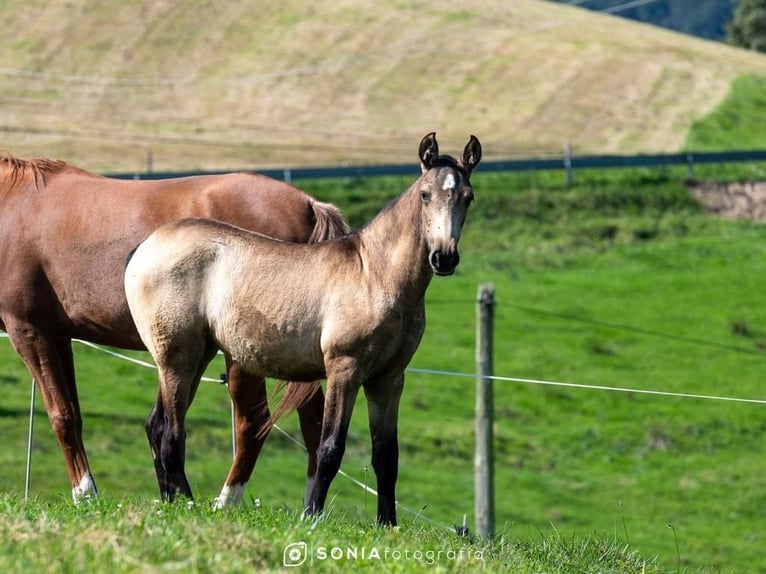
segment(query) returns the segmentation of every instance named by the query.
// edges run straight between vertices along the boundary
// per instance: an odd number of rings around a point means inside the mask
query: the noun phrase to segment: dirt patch
[[[719,216],[729,219],[749,219],[759,221],[766,221],[766,181],[751,181],[726,183],[706,181],[696,182],[689,182],[689,187],[696,199],[711,212]]]

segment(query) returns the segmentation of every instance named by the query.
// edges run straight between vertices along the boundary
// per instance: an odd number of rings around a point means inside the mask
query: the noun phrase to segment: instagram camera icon
[[[294,542],[296,543],[291,543],[286,546],[283,553],[283,565],[286,567],[297,567],[302,565],[306,560],[308,552],[307,551],[307,543],[303,542]]]

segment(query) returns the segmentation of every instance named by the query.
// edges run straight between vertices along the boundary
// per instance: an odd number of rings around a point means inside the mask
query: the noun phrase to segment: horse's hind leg
[[[236,440],[236,454],[223,488],[214,503],[213,508],[218,509],[240,502],[261,450],[271,428],[266,386],[263,378],[248,374],[227,356],[227,371],[228,389],[234,405],[234,412]],[[298,407],[301,429],[308,454],[307,484],[306,497],[312,489],[317,468],[317,451],[320,441],[324,399],[321,387],[317,382],[317,390],[305,403]]]
[[[179,351],[172,355],[158,358],[159,376],[159,394],[158,403],[163,407],[161,429],[161,438],[159,442],[159,465],[154,459],[161,496],[164,500],[172,501],[178,493],[192,499],[193,495],[185,474],[185,416],[192,402],[201,377],[205,368],[215,355],[216,350],[211,344],[187,345],[177,341]],[[148,428],[153,416],[160,417],[156,404],[147,423]],[[150,436],[150,445],[155,448],[152,442],[154,437]],[[196,355],[196,360],[188,358]]]
[[[54,339],[28,323],[15,321],[6,317],[5,321],[7,333],[15,349],[24,362],[37,385],[43,398],[50,423],[61,447],[72,487],[72,496],[75,504],[84,498],[97,496],[97,490],[90,469],[82,438],[82,420],[76,386],[71,344],[69,339]]]
[[[318,388],[314,394],[302,405],[297,408],[300,422],[300,427],[308,455],[308,462],[306,486],[304,504],[308,506],[308,499],[315,482],[318,462],[317,457],[317,452],[320,444],[324,405],[324,394],[322,390],[321,384],[317,383]]]
[[[404,377],[402,372],[369,385],[365,385],[365,392],[368,403],[369,424],[372,444],[372,465],[376,474],[378,495],[377,516],[377,524],[393,526],[397,525],[395,487],[398,474],[398,443],[397,432],[399,403],[403,388]]]
[[[228,389],[234,406],[234,422],[236,438],[236,454],[223,487],[213,505],[213,509],[220,509],[228,505],[240,503],[267,434],[259,432],[268,420],[270,415],[268,406],[265,380],[261,377],[249,374],[226,356]]]
[[[167,424],[167,419],[164,408],[161,393],[158,391],[157,399],[145,424],[145,428],[150,447],[155,469],[156,476],[160,485],[169,483],[169,479],[166,475],[162,462],[161,455],[162,442]],[[164,491],[161,485],[160,489],[161,495]]]
[[[82,437],[83,423],[76,385],[74,362],[71,340],[58,341],[58,353],[62,363],[68,393],[70,397],[73,414],[73,435],[74,453],[70,452],[68,456],[76,461],[83,461],[74,463],[75,468],[85,469],[74,473],[79,476],[73,486],[72,495],[75,503],[85,498],[96,497],[98,494],[96,486],[91,473]]]

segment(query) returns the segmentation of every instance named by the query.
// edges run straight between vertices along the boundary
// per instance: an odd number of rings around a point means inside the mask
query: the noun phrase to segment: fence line
[[[663,332],[595,318],[537,308],[505,301],[499,302],[495,301],[495,307],[500,308],[514,308],[528,313],[551,318],[577,322],[600,326],[615,330],[632,333],[694,345],[714,348],[743,354],[759,356],[766,359],[766,352],[760,350],[732,344]],[[470,299],[462,299],[440,300],[429,300],[429,305],[467,305],[475,303]]]
[[[561,387],[628,393],[706,400],[716,400],[726,402],[736,402],[750,404],[766,404],[766,399],[720,396],[680,392],[622,387],[615,387],[538,379],[503,376],[495,376],[483,377],[495,381]],[[475,380],[478,373],[473,373],[409,367],[405,371],[413,373],[471,379]],[[154,364],[122,354],[83,340],[75,339],[75,341],[118,358],[146,367],[157,369]],[[221,383],[219,379],[206,378],[202,377],[202,381]],[[7,334],[0,332],[0,338],[7,338]]]
[[[694,166],[698,164],[717,164],[751,162],[766,162],[766,150],[738,150],[723,152],[689,152],[658,154],[643,154],[627,156],[619,155],[591,155],[579,156],[566,152],[559,158],[488,160],[482,161],[480,171],[484,173],[499,172],[520,172],[554,170],[562,170],[566,172],[568,181],[571,181],[573,172],[578,169],[686,166],[688,177],[694,177]],[[210,170],[163,172],[154,172],[149,169],[144,173],[134,172],[107,173],[106,176],[122,179],[160,179],[202,175],[220,174],[235,171],[255,171],[266,176],[287,181],[298,179],[339,178],[353,178],[414,175],[419,174],[420,167],[415,164],[386,164],[382,165],[337,166],[300,168],[260,169],[247,168],[236,170]]]
[[[482,377],[488,378],[494,381],[515,382],[530,384],[575,388],[591,390],[596,390],[664,396],[686,398],[712,400],[759,404],[766,404],[766,399],[757,399],[708,395],[667,391],[621,387],[615,387],[543,380],[537,379],[497,376]],[[476,379],[476,373],[457,372],[416,368],[408,368],[407,371],[416,373]]]
[[[520,304],[505,302],[504,305],[532,314],[559,319],[578,322],[605,327],[613,330],[617,330],[700,346],[712,347],[717,349],[758,356],[766,358],[764,351],[732,344],[663,332],[594,318],[536,308]]]

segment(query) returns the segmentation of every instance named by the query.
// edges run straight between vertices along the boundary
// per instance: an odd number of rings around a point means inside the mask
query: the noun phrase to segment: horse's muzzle
[[[459,255],[457,251],[445,252],[438,250],[430,252],[429,259],[429,263],[436,275],[445,276],[453,274],[459,262]]]

